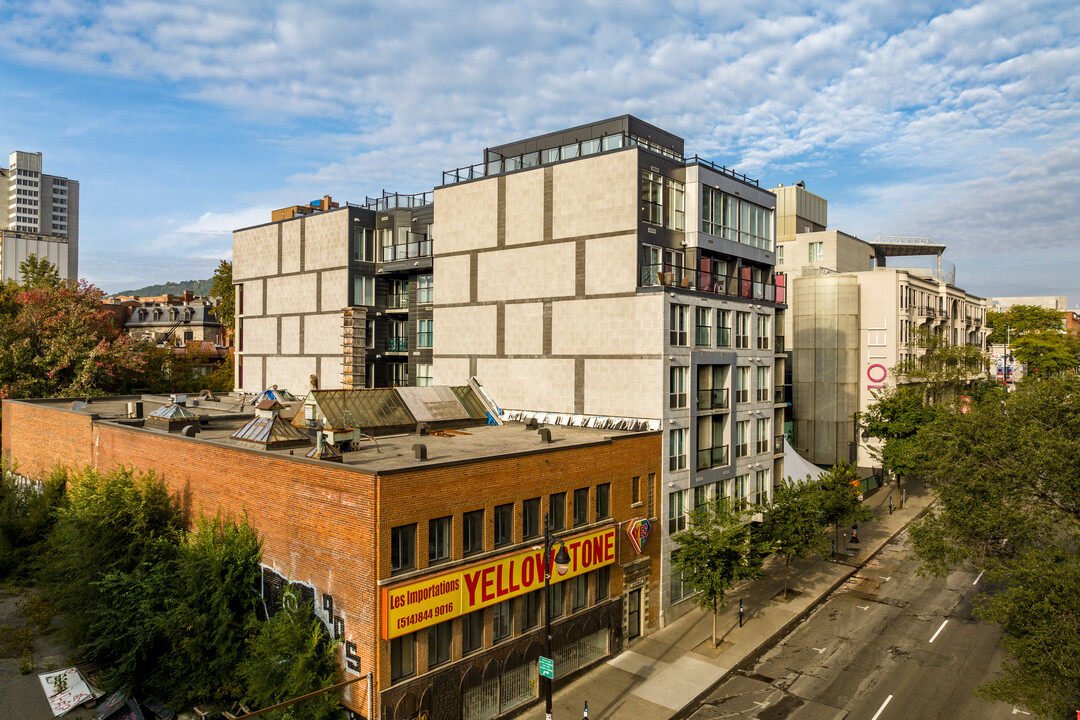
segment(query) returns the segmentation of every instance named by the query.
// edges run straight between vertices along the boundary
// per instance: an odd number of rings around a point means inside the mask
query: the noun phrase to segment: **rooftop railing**
[[[677,289],[693,290],[728,297],[759,300],[781,303],[786,303],[786,282],[776,283],[768,283],[708,272],[690,267],[683,267],[666,264],[646,264],[641,267],[639,282],[640,287],[662,286]],[[777,278],[785,278],[780,273]]]
[[[433,203],[434,195],[433,191],[411,194],[402,194],[383,190],[381,197],[374,198],[367,195],[363,204],[345,203],[350,207],[354,207],[378,211],[383,211],[395,209],[403,209],[424,207]]]

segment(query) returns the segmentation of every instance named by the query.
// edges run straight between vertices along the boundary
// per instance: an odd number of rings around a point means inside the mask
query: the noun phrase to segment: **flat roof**
[[[926,237],[888,236],[879,236],[869,243],[877,252],[887,257],[941,255],[947,247]]]

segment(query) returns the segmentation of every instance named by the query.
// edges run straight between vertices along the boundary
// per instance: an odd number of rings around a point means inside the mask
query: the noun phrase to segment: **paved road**
[[[812,720],[888,720],[917,718],[921,720],[1018,720],[1027,716],[1023,709],[982,700],[971,693],[975,687],[995,677],[1000,665],[999,628],[973,620],[971,602],[981,586],[977,573],[958,569],[945,578],[920,578],[904,531],[780,643],[766,652],[754,667],[734,675],[708,696],[701,707],[688,714],[694,720],[725,718]]]

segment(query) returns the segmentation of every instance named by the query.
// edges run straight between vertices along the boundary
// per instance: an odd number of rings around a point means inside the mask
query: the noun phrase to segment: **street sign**
[[[554,676],[554,668],[552,659],[541,656],[539,659],[539,675],[553,680]]]

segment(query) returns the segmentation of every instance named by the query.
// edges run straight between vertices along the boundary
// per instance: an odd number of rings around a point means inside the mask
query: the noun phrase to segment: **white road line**
[[[984,574],[984,570],[983,572],[980,572],[973,582],[972,585],[976,585]]]
[[[875,714],[871,720],[877,720],[878,718],[884,710],[891,700],[893,696],[889,695]]]
[[[933,643],[940,633],[948,623],[948,619],[946,619],[934,634],[928,642]]]
[[[818,654],[821,654],[825,652],[827,648],[810,648],[818,652]]]

